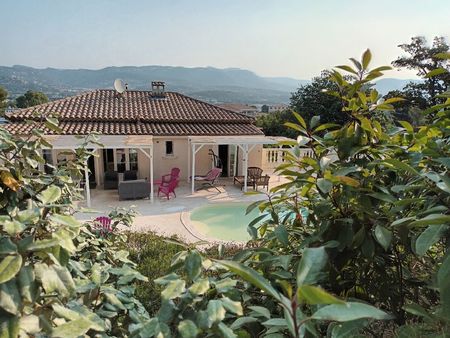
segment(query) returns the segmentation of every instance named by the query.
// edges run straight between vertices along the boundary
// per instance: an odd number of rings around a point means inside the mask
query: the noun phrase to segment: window
[[[126,171],[126,160],[125,149],[116,149],[117,167],[117,172],[122,173]]]
[[[104,170],[107,171],[111,172],[114,171],[114,156],[113,154],[114,150],[112,149],[104,149],[103,152]]]
[[[137,149],[129,149],[129,166],[130,170],[134,170],[137,171],[138,169],[138,156]]]
[[[165,144],[165,154],[169,156],[173,156],[174,155],[173,146],[173,141],[166,141]]]

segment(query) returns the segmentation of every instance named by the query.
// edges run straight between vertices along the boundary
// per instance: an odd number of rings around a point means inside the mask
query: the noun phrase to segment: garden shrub
[[[119,249],[125,241],[124,235],[115,231],[99,236],[90,224],[82,224],[73,216],[76,211],[76,201],[81,198],[77,183],[88,156],[92,155],[84,146],[95,139],[89,138],[76,151],[75,159],[52,168],[47,174],[41,167],[45,162],[41,153],[42,147],[51,147],[43,137],[42,124],[37,124],[27,139],[15,137],[0,127],[0,337],[77,337],[86,335],[113,336],[128,336],[128,331],[141,332],[132,325],[150,317],[138,300],[134,298],[133,281],[147,279],[135,269],[135,264],[128,259],[128,251]],[[111,214],[113,229],[119,225],[130,225],[134,213],[114,209]],[[48,128],[58,130],[57,121],[48,117],[43,124]]]

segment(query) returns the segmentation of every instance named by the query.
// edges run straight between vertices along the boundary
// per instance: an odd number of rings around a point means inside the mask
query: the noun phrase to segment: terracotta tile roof
[[[60,127],[63,131],[63,134],[72,135],[84,135],[95,132],[105,135],[143,135],[166,136],[199,136],[204,135],[219,136],[230,135],[228,136],[247,135],[262,135],[261,130],[252,124],[244,123],[207,123],[203,122],[189,123],[147,122],[142,123],[124,122],[69,122],[60,122]],[[1,125],[10,132],[16,134],[23,135],[31,133],[32,129],[36,128],[36,125],[24,122],[14,122]],[[46,134],[54,134],[54,131],[43,128]]]
[[[40,120],[42,116],[57,115],[64,134],[76,134],[80,135],[95,132],[112,135],[116,134],[177,135],[261,135],[262,133],[253,123],[253,119],[224,108],[219,107],[175,92],[166,92],[164,98],[151,98],[151,91],[128,91],[122,95],[113,90],[95,90],[71,97],[12,112],[7,115],[10,122],[5,127],[13,133],[21,134],[29,132],[31,127],[23,121],[28,120]]]

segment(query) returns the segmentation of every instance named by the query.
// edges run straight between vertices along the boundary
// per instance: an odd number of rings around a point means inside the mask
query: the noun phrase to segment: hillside
[[[99,88],[111,88],[115,79],[120,78],[127,82],[130,89],[149,89],[151,81],[159,80],[165,81],[168,90],[177,91],[213,102],[275,103],[288,102],[291,92],[307,81],[288,78],[264,78],[246,70],[232,68],[226,69],[220,69],[209,67],[195,68],[160,66],[122,67],[109,67],[97,70],[79,69],[57,69],[51,68],[39,69],[23,66],[15,66],[11,67],[0,67],[0,85],[5,87],[9,92],[12,98],[22,94],[28,90],[37,90],[45,92],[50,98],[56,98],[74,94],[82,91]]]
[[[83,91],[101,88],[111,88],[115,79],[120,78],[127,82],[130,89],[149,89],[151,81],[159,80],[166,82],[167,90],[176,91],[210,102],[235,102],[257,104],[269,104],[288,103],[291,93],[301,85],[306,84],[310,81],[283,77],[261,77],[250,71],[236,68],[221,69],[210,67],[199,67],[195,68],[162,66],[139,66],[109,67],[97,70],[83,69],[57,69],[51,68],[39,69],[23,66],[14,66],[10,67],[0,66],[0,85],[7,89],[12,99],[29,90],[36,90],[44,92],[52,99],[73,95]],[[377,82],[376,87],[383,95],[392,89],[401,89],[410,80],[403,80],[386,78]]]

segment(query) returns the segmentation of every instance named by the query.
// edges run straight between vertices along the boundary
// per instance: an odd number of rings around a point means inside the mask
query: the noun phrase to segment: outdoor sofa
[[[150,184],[144,179],[137,180],[133,180],[123,181],[119,183],[118,188],[119,200],[130,199],[150,198],[151,188]]]

